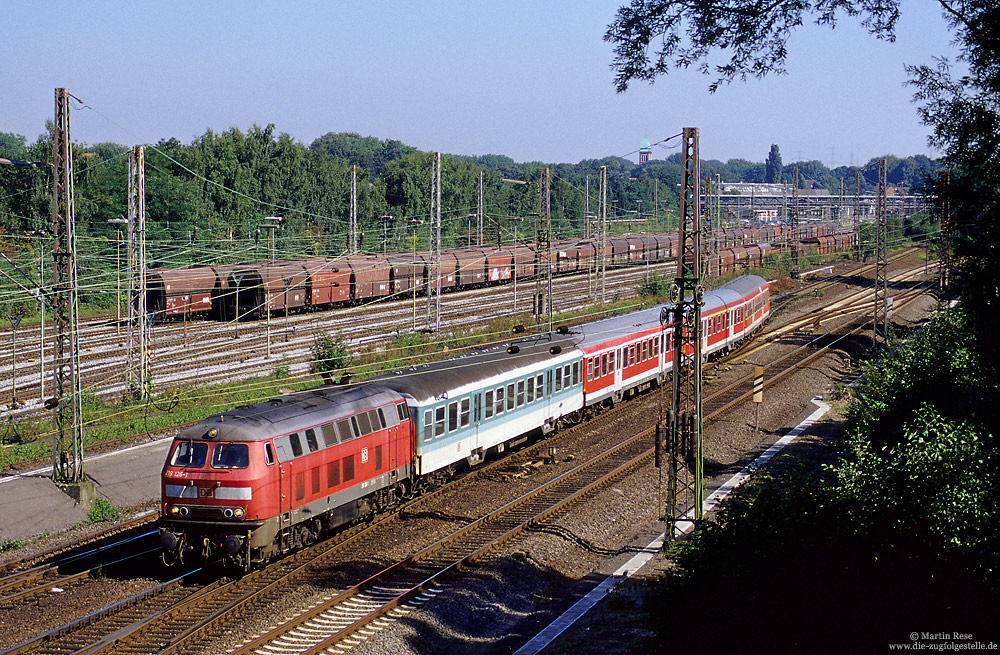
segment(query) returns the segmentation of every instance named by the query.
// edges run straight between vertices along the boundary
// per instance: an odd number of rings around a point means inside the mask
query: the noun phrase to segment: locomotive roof
[[[298,430],[402,399],[398,394],[382,386],[364,383],[350,386],[325,386],[278,397],[251,405],[244,405],[210,417],[182,431],[177,438],[197,440],[205,439],[207,431],[214,428],[218,433],[211,441],[254,441]]]
[[[580,335],[547,333],[520,339],[444,360],[413,367],[373,378],[373,383],[407,394],[420,401],[446,397],[448,393],[518,370],[537,369],[544,365],[565,359],[567,353],[575,351]],[[511,346],[517,346],[517,351],[512,354],[509,350]]]

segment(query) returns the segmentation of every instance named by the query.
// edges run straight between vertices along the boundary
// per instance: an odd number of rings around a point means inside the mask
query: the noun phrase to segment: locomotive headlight
[[[179,514],[179,507],[175,505],[171,505],[173,506],[170,506],[168,511],[171,515],[175,516]]]
[[[235,518],[239,519],[243,519],[245,516],[245,512],[244,508],[240,507],[236,507],[233,511]]]

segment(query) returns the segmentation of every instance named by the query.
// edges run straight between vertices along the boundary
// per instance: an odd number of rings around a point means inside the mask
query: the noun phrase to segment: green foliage
[[[339,336],[335,337],[325,334],[314,340],[312,348],[312,369],[314,373],[334,373],[350,366],[352,359],[351,352],[346,342]]]
[[[121,516],[120,510],[113,505],[110,501],[102,497],[96,498],[93,506],[88,513],[88,522],[95,523],[115,521],[119,520]]]
[[[6,538],[2,538],[0,541],[0,553],[20,548],[24,545],[22,541]]]
[[[666,275],[659,273],[647,272],[640,282],[638,289],[638,295],[642,298],[667,298],[672,281]]]

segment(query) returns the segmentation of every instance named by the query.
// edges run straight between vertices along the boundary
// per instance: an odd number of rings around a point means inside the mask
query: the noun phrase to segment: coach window
[[[627,366],[631,366],[635,364],[636,358],[636,348],[635,344],[628,346],[628,362]]]
[[[303,451],[302,447],[298,433],[293,433],[289,436],[290,444],[292,449],[293,457],[298,457],[302,455]]]
[[[527,403],[531,403],[534,402],[535,393],[534,388],[534,376],[527,378]]]
[[[454,432],[458,427],[458,405],[457,400],[448,404],[448,432]]]
[[[540,401],[544,396],[544,377],[542,373],[536,376],[535,388],[536,386],[536,396]]]
[[[433,415],[432,410],[427,409],[424,413],[424,440],[429,441],[432,437]]]
[[[315,432],[313,429],[308,429],[305,431],[306,441],[310,452],[314,452],[318,450],[318,444]]]
[[[571,364],[566,364],[563,369],[564,386],[567,388],[570,387]]]
[[[485,405],[485,418],[491,418],[494,413],[494,393],[492,390],[485,392],[484,407]]]
[[[520,379],[517,383],[517,392],[516,405],[520,407],[525,404],[525,381]]]
[[[508,384],[506,389],[507,399],[507,410],[513,410],[515,406],[515,387],[514,383]]]
[[[499,414],[503,413],[504,409],[504,387],[496,388],[495,401],[495,413]]]
[[[463,398],[460,403],[460,423],[461,427],[466,427],[470,425],[470,398]]]
[[[555,368],[555,392],[561,391],[562,387],[562,368]]]
[[[267,466],[273,465],[275,461],[275,457],[273,448],[271,442],[265,442],[265,462]]]
[[[587,380],[588,382],[593,380],[593,359],[588,357],[587,364]]]
[[[572,366],[572,382],[574,386],[580,383],[580,362],[574,362]]]
[[[612,350],[609,354],[609,371],[613,374],[615,370],[616,351]],[[621,351],[619,348],[618,353],[618,361],[621,362]]]
[[[443,435],[445,432],[445,406],[440,406],[435,409],[435,428],[434,433],[435,437]]]

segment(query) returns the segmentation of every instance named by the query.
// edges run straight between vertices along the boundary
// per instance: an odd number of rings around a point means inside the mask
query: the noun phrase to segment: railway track
[[[81,652],[177,652],[206,639],[222,630],[226,620],[253,604],[266,602],[268,595],[278,593],[312,570],[336,560],[356,540],[381,528],[401,514],[419,512],[441,494],[454,492],[462,485],[493,476],[516,476],[516,470],[539,458],[545,458],[544,449],[554,447],[574,433],[585,429],[604,438],[595,440],[594,446],[613,450],[614,435],[619,429],[609,427],[616,421],[628,423],[628,415],[641,413],[641,403],[627,403],[586,424],[563,431],[542,445],[521,451],[502,461],[492,462],[436,493],[424,496],[389,514],[381,516],[373,524],[357,526],[334,538],[334,543],[305,550],[268,567],[265,571],[280,569],[282,574],[255,572],[235,581],[222,581],[185,587],[177,580],[166,583],[160,589],[147,591],[141,599],[130,599],[85,619],[79,626],[66,626],[8,652],[64,652],[75,647]],[[374,608],[350,625],[386,619],[390,611],[406,611],[407,604],[418,602],[422,590],[410,591],[420,586],[399,584],[394,588],[402,591],[391,598],[385,594],[382,605],[390,606],[373,617]],[[777,379],[778,367],[792,368],[794,364],[790,358],[786,363],[772,361],[769,383]],[[469,525],[499,522],[499,515],[491,514],[470,521]],[[151,618],[155,616],[171,617],[172,627],[155,627]],[[461,567],[457,554],[448,567],[438,567],[440,576]],[[439,578],[426,575],[420,583],[430,580],[421,589],[437,588]],[[485,542],[467,556],[473,559],[488,551],[479,549],[493,542]],[[196,619],[192,613],[198,605],[212,610]],[[848,302],[835,311],[843,313],[859,306],[856,302]],[[349,625],[336,630],[346,636],[357,631]],[[84,632],[83,623],[91,625],[100,623],[104,626]],[[436,558],[443,562],[448,551],[438,549]],[[248,580],[258,579],[254,588],[229,585],[246,585]],[[526,522],[542,520],[537,511]],[[647,431],[633,436],[633,440],[648,436]],[[748,379],[730,386],[749,386]],[[806,317],[806,321],[816,322],[814,317]],[[359,581],[347,590],[363,583]],[[432,546],[423,546],[421,552]]]
[[[194,374],[202,385],[233,378],[234,374],[246,377],[269,375],[281,366],[291,374],[308,373],[313,341],[319,334],[336,333],[355,348],[424,326],[426,297],[417,297],[415,314],[411,297],[321,312],[273,316],[269,319],[242,323],[220,323],[204,320],[156,325],[152,331],[151,372],[157,392],[188,383]],[[81,368],[85,387],[96,396],[118,398],[125,391],[126,334],[103,321],[80,326]],[[535,285],[533,281],[518,285],[516,303],[514,285],[471,289],[442,296],[442,325],[452,328],[475,324],[515,313],[530,312]],[[19,407],[8,413],[17,416],[40,412],[43,393],[39,351],[22,346],[27,341],[39,343],[40,331],[26,328],[19,331],[16,386]],[[557,312],[584,308],[594,282],[579,274],[554,278],[554,306]],[[663,263],[608,270],[608,296],[634,296],[636,283],[649,271],[667,273],[674,265]],[[13,360],[10,341],[0,338],[0,359]],[[45,353],[45,385],[50,383],[52,365],[50,346]],[[0,372],[0,388],[13,389],[10,369]]]

